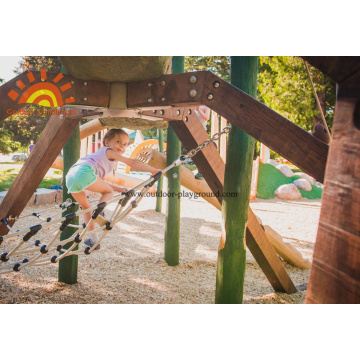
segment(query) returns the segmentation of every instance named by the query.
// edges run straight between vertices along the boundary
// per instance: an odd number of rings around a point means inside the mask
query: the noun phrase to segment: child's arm
[[[132,171],[138,171],[149,172],[153,175],[160,171],[159,169],[156,169],[135,159],[128,158],[121,155],[117,153],[113,150],[111,149],[107,149],[106,154],[109,160],[116,160],[124,163],[130,167]]]

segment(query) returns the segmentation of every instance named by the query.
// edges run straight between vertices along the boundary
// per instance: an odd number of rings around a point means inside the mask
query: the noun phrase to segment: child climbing
[[[83,210],[87,209],[91,207],[84,190],[87,190],[100,193],[101,197],[99,203],[108,201],[112,199],[114,195],[114,191],[121,192],[127,192],[126,188],[119,187],[105,182],[103,178],[108,174],[113,171],[114,167],[115,161],[120,161],[131,167],[131,170],[149,172],[153,175],[160,171],[137,160],[124,157],[123,155],[129,143],[129,136],[123,129],[111,129],[105,135],[103,141],[103,146],[97,151],[78,160],[70,169],[66,177],[66,183],[68,190],[79,204]],[[93,247],[97,240],[97,235],[93,234],[83,242],[87,245]],[[91,216],[91,212],[85,212],[84,218],[86,225],[90,220]],[[89,228],[90,231],[95,229],[95,223],[92,223]],[[100,248],[100,244],[95,249],[97,250]]]

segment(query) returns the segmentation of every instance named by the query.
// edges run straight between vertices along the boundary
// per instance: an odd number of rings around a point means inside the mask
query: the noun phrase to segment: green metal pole
[[[254,139],[239,129],[234,126],[229,134],[227,152],[224,185],[224,193],[237,193],[237,197],[223,197],[222,204],[222,212],[223,222],[222,237],[219,248],[218,255],[215,302],[224,304],[233,303],[242,303],[243,299],[243,290],[245,274],[246,260],[246,250],[245,233],[247,220],[251,186],[252,170],[254,146]],[[257,57],[231,57],[231,83],[255,98],[256,98],[258,61]]]
[[[63,148],[63,201],[70,198],[75,201],[71,195],[67,193],[66,181],[65,178],[71,166],[79,159],[80,151],[80,126],[79,124]],[[68,284],[74,284],[77,282],[78,260],[78,256],[73,255],[64,258],[59,261],[58,281]],[[76,230],[75,228],[68,227],[61,233],[60,240],[64,240],[70,237]],[[66,214],[75,212],[78,208],[78,205],[74,208],[72,208],[63,214],[64,217]],[[79,225],[79,218],[76,216],[72,223],[72,224]],[[69,248],[71,244],[70,242],[63,247],[65,248]],[[65,73],[64,69],[62,67],[62,73]]]
[[[162,208],[162,199],[163,181],[163,177],[160,177],[159,181],[158,179],[157,193],[156,206],[156,210],[157,212],[161,212]],[[164,152],[163,135],[163,130],[159,128],[158,132],[159,152],[162,153]]]
[[[180,199],[177,195],[181,193],[180,176],[180,170],[178,166],[168,172],[168,196],[166,220],[165,239],[165,261],[171,266],[179,265],[179,250],[180,228]],[[172,128],[171,124],[169,124],[167,135],[167,165],[169,165],[181,155],[181,145],[180,141]],[[185,68],[185,56],[177,56],[173,58],[172,63],[173,73],[183,73]]]

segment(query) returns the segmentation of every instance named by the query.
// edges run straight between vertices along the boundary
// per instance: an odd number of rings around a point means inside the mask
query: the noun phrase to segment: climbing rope
[[[223,134],[229,133],[232,125],[228,125],[221,131],[215,134],[211,138],[206,140],[195,148],[189,151],[186,155],[182,155],[167,167],[125,193],[116,195],[111,200],[94,205],[87,209],[79,209],[64,216],[59,216],[54,218],[43,216],[38,212],[29,213],[19,217],[8,217],[0,220],[9,230],[8,234],[0,237],[0,245],[5,242],[13,244],[15,238],[20,238],[20,242],[15,244],[9,252],[3,252],[0,256],[0,274],[19,271],[27,266],[40,266],[58,262],[65,257],[75,255],[90,255],[117,223],[123,220],[132,210],[136,208],[149,190],[159,179],[163,175],[173,168],[185,163],[186,159],[191,158],[207,146],[218,139]],[[41,220],[37,224],[21,230],[14,230],[9,224],[9,220],[17,220],[31,216]],[[65,213],[79,204],[68,200],[62,203],[44,210],[58,209]],[[90,211],[92,215],[88,224],[77,225],[71,224],[75,217],[82,215]],[[82,249],[83,240],[95,233],[102,233],[92,247],[85,246]],[[77,229],[68,239],[60,240],[60,235],[68,226]],[[107,206],[116,202],[115,208],[109,220],[102,215]],[[98,227],[93,230],[88,230],[94,222]],[[45,234],[38,236],[39,232],[48,229]],[[94,199],[90,202],[95,202],[100,199]]]

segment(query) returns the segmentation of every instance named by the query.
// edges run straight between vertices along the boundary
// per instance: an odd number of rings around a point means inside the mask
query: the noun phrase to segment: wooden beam
[[[232,123],[282,156],[319,181],[323,183],[328,151],[328,145],[319,140],[296,125],[242,91],[222,80],[210,72],[196,72],[191,73],[166,75],[159,78],[144,82],[128,83],[128,106],[133,107],[166,106],[193,106],[199,104],[205,104]],[[156,116],[161,117],[158,111]]]
[[[327,166],[319,225],[315,246],[306,299],[306,303],[360,303],[360,180],[360,74],[358,73],[357,79],[347,84],[339,85],[333,129],[333,136],[330,148],[328,165]]]
[[[57,99],[52,108],[48,107],[41,107],[38,111],[50,110],[57,110],[53,108],[64,106],[72,106],[77,105],[93,107],[109,107],[110,83],[99,81],[85,81],[77,79],[70,75],[65,75],[54,73],[46,73],[46,79],[42,76],[40,71],[28,71],[19,75],[13,79],[0,86],[0,122],[13,114],[14,112],[22,109],[30,104],[36,104],[40,101],[39,96],[32,98],[30,94],[45,89],[55,94]]]
[[[19,173],[4,199],[0,208],[0,218],[14,217],[19,216],[36,190],[41,181],[52,164],[69,138],[81,119],[86,118],[86,114],[81,113],[77,110],[77,115],[70,117],[64,117],[56,115],[51,117],[29,157],[21,169]],[[8,232],[8,228],[1,223],[0,226],[0,235],[4,235]],[[10,221],[10,226],[15,221]]]
[[[323,72],[329,76],[338,83],[340,83],[344,81],[360,70],[360,56],[302,56],[302,58],[318,69]]]
[[[250,243],[249,248],[259,265],[275,290],[290,293],[296,292],[296,289],[274,249],[267,238],[265,233],[250,207],[248,215],[249,219],[248,225],[249,235],[245,240]],[[217,198],[220,203],[222,202],[222,197],[225,169],[225,165],[214,145],[209,145],[192,158],[204,177],[214,194],[218,194]],[[178,121],[172,121],[173,128],[184,146],[188,151],[194,148],[205,140],[209,138],[205,130],[196,116],[189,116],[188,122]]]

